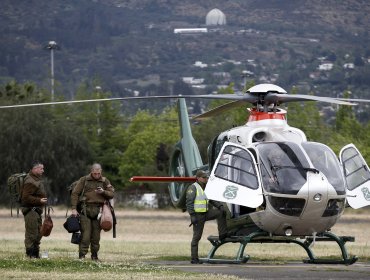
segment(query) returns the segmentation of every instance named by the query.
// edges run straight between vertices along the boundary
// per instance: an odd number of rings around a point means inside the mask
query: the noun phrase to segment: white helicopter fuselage
[[[247,123],[243,126],[234,128],[228,131],[228,134],[230,141],[244,146],[248,146],[255,142],[268,141],[289,141],[297,143],[300,143],[307,140],[306,136],[302,130],[289,126],[286,120],[286,111],[280,108],[279,111],[274,113],[270,112],[267,113],[263,112],[258,112],[252,111]]]
[[[284,110],[279,109],[279,112],[252,112],[246,125],[234,128],[221,135],[224,142],[224,149],[228,145],[234,146],[234,151],[225,153],[225,149],[221,150],[219,157],[212,170],[206,193],[209,198],[226,202],[231,213],[231,218],[235,220],[244,220],[246,215],[261,229],[275,235],[287,235],[302,236],[311,235],[329,230],[336,222],[343,212],[346,198],[344,177],[339,163],[331,149],[323,144],[308,142],[305,135],[301,130],[289,126],[286,121]],[[317,148],[328,157],[327,170],[322,170],[313,164],[314,159],[310,158],[308,151]],[[255,171],[246,170],[242,171],[243,168],[251,168],[238,164],[235,158],[242,148],[252,155],[250,160],[254,163]],[[286,162],[282,165],[273,167],[268,157],[266,150],[280,150],[285,152]],[[274,187],[268,187],[268,180],[272,180],[272,171],[266,172],[268,166],[276,168],[276,173],[286,179],[290,178],[291,183],[285,185],[281,177]],[[259,187],[253,185],[249,186],[236,178],[241,177],[242,173],[251,177],[254,173]],[[332,167],[336,170],[335,176],[341,177],[334,187],[325,175]],[[225,197],[224,187],[229,190],[232,188],[237,189],[235,197]],[[220,164],[229,165],[229,171],[220,176]],[[243,207],[256,209],[243,215]],[[225,160],[226,154],[230,156],[227,164]],[[248,158],[243,161],[248,163]]]

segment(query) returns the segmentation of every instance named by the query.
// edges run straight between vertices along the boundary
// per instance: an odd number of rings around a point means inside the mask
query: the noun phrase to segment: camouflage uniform
[[[226,216],[224,212],[222,203],[215,201],[206,201],[212,204],[215,208],[207,209],[206,212],[201,213],[197,213],[194,208],[194,204],[197,194],[197,189],[195,184],[193,184],[187,189],[186,198],[186,207],[189,215],[194,217],[196,221],[196,224],[193,224],[193,235],[191,243],[191,255],[192,263],[196,263],[199,262],[198,255],[198,245],[203,233],[204,226],[206,221],[210,220],[217,219],[218,230],[219,234],[219,238],[222,239],[226,237],[227,231]]]
[[[22,208],[22,212],[24,216],[25,226],[25,244],[26,252],[27,256],[32,257],[39,258],[40,245],[42,236],[41,237],[40,231],[42,220],[41,216],[42,212],[42,207],[43,205],[39,199],[47,197],[40,177],[37,176],[30,172],[25,178],[24,185],[21,198]]]
[[[107,199],[112,199],[114,195],[114,189],[110,184],[109,180],[104,177],[101,177],[96,180],[90,174],[81,178],[80,179],[71,194],[71,201],[72,209],[77,209],[80,215],[81,231],[82,238],[79,247],[79,257],[82,258],[86,255],[90,247],[92,259],[97,258],[97,255],[100,248],[100,235],[101,231],[100,224],[98,217],[101,207]],[[99,187],[103,188],[104,192],[103,194],[99,194],[94,191]]]

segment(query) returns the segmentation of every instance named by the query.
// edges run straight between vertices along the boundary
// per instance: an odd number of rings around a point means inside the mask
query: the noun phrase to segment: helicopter
[[[249,118],[246,124],[220,133],[213,139],[208,148],[208,164],[203,164],[197,145],[192,135],[185,99],[179,98],[178,108],[182,139],[176,144],[170,163],[170,177],[153,177],[133,176],[130,181],[169,182],[169,190],[172,202],[176,208],[185,209],[186,190],[190,183],[195,181],[194,175],[198,169],[209,172],[209,179],[204,192],[208,199],[219,201],[225,204],[229,237],[222,241],[216,236],[207,237],[213,246],[204,262],[213,263],[246,263],[250,256],[243,256],[247,243],[295,243],[304,248],[310,258],[303,261],[309,263],[326,263],[353,264],[358,258],[347,254],[345,242],[354,241],[353,237],[335,235],[330,230],[342,215],[347,204],[355,209],[370,205],[370,170],[362,155],[352,143],[342,148],[338,158],[331,148],[321,143],[308,141],[304,131],[288,125],[286,117],[287,111],[277,107],[283,103],[298,101],[317,101],[348,105],[355,105],[347,101],[370,102],[370,100],[358,99],[345,100],[307,95],[288,95],[286,91],[280,87],[272,84],[260,84],[250,88],[245,94],[221,97],[235,100],[198,116],[193,119],[208,118],[235,107],[247,103],[253,104],[253,108],[249,109]],[[320,259],[316,258],[311,248],[316,241],[336,241],[341,250],[342,258],[338,260]],[[229,242],[241,244],[235,260],[215,259],[215,254],[219,247]]]
[[[176,208],[185,209],[186,189],[197,179],[193,176],[199,169],[209,173],[209,179],[205,191],[208,199],[220,201],[225,205],[228,230],[228,238],[221,240],[216,236],[207,237],[212,245],[207,257],[201,261],[211,263],[246,263],[251,257],[243,254],[248,243],[293,243],[302,247],[308,255],[307,263],[321,263],[352,264],[357,261],[357,257],[348,255],[345,243],[355,241],[353,236],[337,236],[331,230],[343,213],[347,205],[355,209],[370,205],[370,170],[362,155],[352,143],[342,148],[337,158],[331,148],[321,143],[308,141],[304,131],[288,125],[286,116],[287,110],[277,107],[284,103],[299,101],[314,101],[353,106],[358,102],[370,102],[365,99],[344,99],[295,94],[290,96],[283,88],[273,84],[257,84],[244,93],[228,94],[153,96],[145,97],[128,97],[54,102],[0,106],[0,110],[7,108],[121,100],[177,98],[181,138],[175,145],[170,161],[169,177],[133,176],[131,182],[168,182],[171,201]],[[247,123],[220,133],[210,143],[207,150],[208,163],[204,164],[197,145],[193,137],[185,99],[194,98],[233,100],[232,101],[195,117],[199,120],[215,116],[230,109],[247,104],[252,104]],[[337,260],[316,258],[311,247],[317,241],[336,241],[343,255]],[[223,245],[229,243],[240,243],[235,259],[215,259],[216,251]]]

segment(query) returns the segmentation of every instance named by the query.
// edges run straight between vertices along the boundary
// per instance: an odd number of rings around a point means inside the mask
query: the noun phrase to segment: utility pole
[[[101,133],[100,120],[100,102],[97,102],[97,134],[99,137]],[[100,94],[102,90],[101,86],[95,86],[95,88],[97,95],[97,99],[100,99]]]
[[[246,86],[247,84],[247,77],[249,77],[253,75],[253,72],[247,70],[243,70],[241,76],[243,79],[243,92],[247,90]]]
[[[54,50],[59,50],[60,48],[55,41],[49,41],[48,45],[45,46],[45,49],[50,50],[51,56],[51,100],[53,103],[54,99]]]

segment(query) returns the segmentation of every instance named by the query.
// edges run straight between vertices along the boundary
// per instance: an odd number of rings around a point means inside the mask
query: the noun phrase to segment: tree
[[[369,162],[370,158],[370,153],[367,127],[368,128],[369,124],[364,127],[356,118],[352,107],[348,106],[340,106],[337,111],[336,115],[336,119],[335,126],[333,129],[335,132],[331,140],[334,150],[338,152],[343,146],[350,143],[354,143],[363,155],[366,161]],[[343,93],[344,98],[349,98],[349,91]]]
[[[103,168],[104,175],[108,177],[117,190],[123,185],[118,173],[118,169],[121,155],[125,147],[123,143],[125,136],[125,128],[123,125],[123,119],[120,113],[120,103],[116,102],[98,102],[94,103],[89,103],[73,106],[73,117],[78,125],[82,128],[83,134],[88,139],[92,149],[92,160],[101,164]],[[96,85],[98,81],[94,81],[90,84],[84,82],[79,88],[77,94],[77,99],[96,99],[109,98],[112,93],[102,91],[100,87]]]
[[[305,133],[308,140],[311,141],[315,141],[319,142],[325,139],[323,136],[327,130],[327,128],[321,117],[317,106],[317,102],[311,101],[305,102],[296,102],[288,103],[287,118],[289,125],[301,129]],[[298,94],[298,89],[296,88],[291,89],[291,94]]]
[[[125,142],[127,146],[121,158],[119,169],[119,173],[125,183],[128,182],[129,178],[135,175],[149,175],[153,176],[158,175],[167,175],[168,170],[158,170],[156,164],[156,160],[158,148],[163,144],[168,155],[172,151],[171,147],[179,140],[179,128],[177,122],[177,117],[174,109],[170,110],[166,109],[159,115],[150,114],[148,111],[140,111],[135,115],[127,129]]]
[[[356,119],[352,108],[348,106],[343,106],[339,107],[336,114],[336,118],[335,127],[336,131],[343,135],[349,136],[350,135],[359,135],[359,134],[355,132],[361,130],[361,126],[357,121]],[[344,98],[348,98],[350,94],[347,90],[343,95]]]
[[[79,127],[54,114],[54,107],[43,107],[38,107],[3,109],[0,113],[1,122],[0,123],[0,143],[1,147],[0,156],[2,160],[2,164],[0,167],[0,181],[5,183],[7,177],[12,174],[23,171],[28,172],[32,161],[39,160],[45,164],[46,185],[51,204],[53,201],[64,202],[68,199],[67,193],[65,188],[85,171],[86,163],[90,157],[90,146],[87,140],[80,131]],[[24,102],[31,103],[45,99],[43,92],[37,90],[35,86],[27,83],[23,85],[13,82],[0,89],[1,95],[0,102],[3,104]]]

